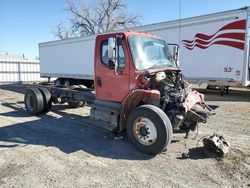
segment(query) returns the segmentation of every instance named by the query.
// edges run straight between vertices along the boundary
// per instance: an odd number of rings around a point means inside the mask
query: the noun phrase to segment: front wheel
[[[141,152],[149,154],[155,155],[161,152],[166,149],[166,147],[170,144],[172,137],[172,126],[170,121],[167,115],[159,108],[155,106],[151,105],[144,105],[138,107],[133,111],[129,114],[127,121],[127,134],[130,140]]]

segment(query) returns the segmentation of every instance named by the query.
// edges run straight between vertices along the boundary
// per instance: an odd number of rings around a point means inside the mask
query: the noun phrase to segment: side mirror
[[[173,51],[173,55],[172,55],[175,62],[177,62],[178,58],[178,47],[176,46],[174,46]]]
[[[111,37],[109,38],[108,39],[108,59],[111,60],[115,60],[116,58],[116,38]]]
[[[172,50],[173,49],[172,57],[177,67],[179,67],[179,63],[178,59],[179,53],[179,45],[177,44],[172,43],[168,43],[168,46],[173,46]]]
[[[116,38],[112,37],[111,37],[109,38],[108,39],[108,63],[109,69],[114,69],[115,74],[118,75],[117,70],[118,65],[117,64],[117,43]]]

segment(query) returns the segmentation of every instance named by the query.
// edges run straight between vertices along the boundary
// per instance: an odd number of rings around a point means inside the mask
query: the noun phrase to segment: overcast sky
[[[66,0],[0,0],[0,54],[4,54],[7,52],[13,55],[20,55],[25,54],[25,56],[32,59],[38,56],[38,43],[43,42],[50,41],[55,39],[51,31],[54,25],[60,21],[66,21],[69,15],[65,10]],[[139,14],[143,16],[142,25],[172,20],[179,19],[179,2],[181,1],[181,17],[183,18],[201,15],[240,8],[246,6],[250,6],[250,0],[123,0],[128,6],[128,12]]]

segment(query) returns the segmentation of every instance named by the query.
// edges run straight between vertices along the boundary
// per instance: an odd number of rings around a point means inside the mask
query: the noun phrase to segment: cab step
[[[103,129],[109,131],[114,132],[116,130],[117,126],[111,124],[103,121],[99,120],[89,117],[88,117],[84,119],[84,123],[85,122],[91,125],[91,126],[93,125],[94,127]]]

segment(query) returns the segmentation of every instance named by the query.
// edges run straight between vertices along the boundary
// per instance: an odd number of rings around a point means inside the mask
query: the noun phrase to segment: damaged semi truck
[[[50,85],[45,85],[41,84],[27,88],[25,96],[25,106],[27,111],[32,115],[37,115],[43,113],[47,113],[50,109],[53,103],[67,103],[73,107],[77,107],[88,105],[91,107],[90,116],[84,120],[91,125],[111,131],[115,133],[119,133],[126,131],[129,139],[136,148],[145,153],[155,155],[165,150],[170,143],[173,132],[195,130],[197,124],[201,122],[205,123],[207,118],[215,112],[209,106],[205,104],[204,95],[190,89],[189,85],[184,79],[181,71],[177,64],[177,47],[174,54],[170,53],[167,43],[158,36],[146,33],[126,31],[127,32],[117,32],[59,41],[54,41],[40,44],[39,48],[41,68],[41,75],[47,77],[58,77],[54,84]]]

